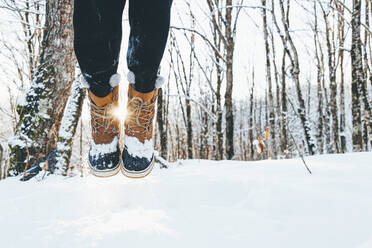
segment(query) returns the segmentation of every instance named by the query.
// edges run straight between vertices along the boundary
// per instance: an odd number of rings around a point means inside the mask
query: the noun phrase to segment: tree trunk
[[[226,8],[226,22],[225,39],[227,40],[225,49],[226,51],[226,82],[225,103],[225,107],[226,129],[226,149],[227,159],[234,159],[234,126],[233,103],[232,99],[233,81],[233,61],[235,41],[234,40],[232,28],[233,23],[232,20],[232,8]],[[232,6],[232,0],[226,0],[226,6]]]
[[[344,8],[342,4],[340,4],[336,3],[336,5],[337,9],[340,14],[338,16],[338,37],[341,49],[339,49],[339,54],[340,62],[339,60],[340,68],[340,122],[340,148],[342,153],[345,153],[347,151],[346,144],[346,137],[345,130],[346,126],[345,115],[345,86],[344,63],[344,54],[345,32],[345,21],[343,18],[344,12]]]
[[[214,51],[216,71],[216,89],[215,93],[216,99],[216,104],[215,113],[217,117],[216,128],[216,137],[217,141],[216,147],[217,153],[215,158],[219,160],[224,158],[224,133],[222,129],[223,116],[222,105],[222,97],[221,90],[223,79],[223,69],[221,66],[222,61],[219,54],[222,47],[222,41],[223,37],[222,36],[221,27],[222,19],[221,12],[216,12],[215,10],[216,6],[219,6],[219,0],[215,1],[216,0],[207,0],[208,7],[211,14],[211,19],[213,27],[213,44],[215,48]]]
[[[369,66],[367,49],[368,43],[370,46],[370,32],[366,29],[369,29],[369,1],[366,1],[365,6],[365,20],[364,22],[366,26],[364,34],[364,44],[363,46],[365,70],[365,80],[364,84],[361,85],[361,89],[362,97],[364,105],[364,118],[366,138],[365,140],[366,150],[368,150],[370,146],[372,150],[372,103],[369,99],[368,90],[368,74],[371,81],[372,80],[371,69]]]
[[[0,180],[4,178],[2,177],[5,177],[5,172],[4,168],[5,166],[3,165],[6,165],[2,162],[5,160],[4,157],[4,148],[2,144],[0,142]]]
[[[280,133],[283,127],[282,124],[281,117],[282,113],[281,104],[281,94],[280,87],[279,72],[277,68],[277,62],[275,48],[275,44],[274,35],[271,35],[272,58],[272,62],[274,70],[274,75],[276,87],[276,107],[275,105],[276,113],[276,121],[275,119],[276,124],[276,128],[278,135],[279,133],[278,138],[275,138],[275,142],[278,144],[276,145],[277,149],[279,149],[276,154],[279,155],[279,154],[283,154],[286,152],[282,149],[281,140]],[[283,139],[286,139],[286,136],[283,136]],[[284,63],[285,65],[285,60]]]
[[[66,175],[69,168],[71,154],[72,152],[73,138],[75,134],[79,121],[81,115],[82,105],[84,101],[85,95],[85,91],[82,87],[79,74],[77,74],[75,82],[71,85],[71,91],[68,98],[62,119],[61,124],[59,131],[58,141],[56,147],[56,152],[57,162],[56,169],[59,174]]]
[[[277,155],[276,146],[276,136],[276,125],[275,127],[276,118],[274,110],[274,100],[272,90],[272,81],[271,70],[270,55],[270,51],[268,33],[266,8],[265,8],[264,8],[262,12],[263,20],[263,28],[264,38],[266,57],[266,77],[268,85],[268,106],[267,106],[269,113],[269,121],[270,133],[269,150],[271,155],[272,155],[275,159]],[[262,6],[266,7],[266,0],[261,0],[262,2]]]
[[[187,149],[188,159],[192,159],[193,157],[193,130],[192,123],[191,110],[190,95],[189,89],[187,89],[187,97],[185,101],[186,105],[186,110],[187,128]]]
[[[288,153],[288,149],[287,128],[287,115],[288,111],[287,104],[286,81],[286,74],[285,70],[286,66],[286,54],[284,50],[283,52],[282,62],[281,71],[281,83],[282,87],[281,98],[281,106],[282,110],[281,119],[282,124],[280,125],[282,126],[281,133],[281,149],[286,156]]]
[[[361,0],[353,0],[352,25],[352,47],[351,51],[352,83],[352,113],[353,131],[352,135],[353,145],[353,149],[356,153],[363,150],[362,123],[362,116],[361,96],[361,92],[360,88],[365,82],[365,78],[363,68],[362,50],[361,33]]]
[[[73,0],[55,0],[46,2],[46,8],[45,27],[43,35],[43,41],[42,52],[36,73],[30,88],[27,93],[23,102],[17,107],[17,111],[20,116],[14,139],[10,144],[11,151],[10,160],[11,165],[10,174],[15,176],[24,170],[26,162],[32,164],[55,148],[58,138],[58,133],[64,109],[74,77],[75,59],[73,53],[73,35],[72,24]],[[26,149],[30,154],[30,158],[27,162]]]
[[[254,148],[253,144],[254,140],[253,133],[254,114],[254,88],[255,80],[254,73],[254,69],[252,69],[252,85],[250,91],[249,100],[250,104],[249,109],[249,126],[248,124],[249,130],[249,145],[250,149],[249,154],[250,160],[254,160]]]
[[[336,75],[335,52],[331,42],[331,29],[329,26],[328,18],[328,14],[323,10],[323,16],[325,23],[326,42],[328,54],[328,69],[329,73],[330,91],[330,110],[332,118],[332,133],[333,141],[331,145],[333,152],[340,153],[339,136],[338,118],[337,97],[337,90]]]
[[[319,33],[318,29],[318,25],[317,8],[316,9],[317,4],[318,3],[314,2],[314,41],[315,53],[317,69],[317,90],[318,110],[318,114],[317,135],[317,139],[318,147],[320,154],[322,154],[324,145],[323,124],[324,120],[323,119],[324,114],[323,113],[323,104],[324,100],[323,98],[322,83],[322,79],[324,74],[323,61],[323,57],[320,55],[319,50],[321,50],[321,45],[320,45],[318,33]]]
[[[164,119],[165,121],[166,117],[165,101],[163,93],[163,89],[159,89],[158,95],[157,112],[157,119],[159,132],[160,140],[160,145],[161,149],[160,154],[161,157],[167,160],[168,159],[167,134],[167,130],[165,126]]]
[[[224,144],[223,146],[224,137],[223,139],[224,134],[222,131],[222,123],[223,119],[222,106],[221,101],[222,103],[221,96],[221,86],[222,84],[221,73],[219,73],[217,79],[217,86],[216,97],[216,101],[217,107],[216,105],[217,119],[216,127],[217,139],[217,159],[223,159],[224,157]],[[216,70],[220,70],[219,68]]]

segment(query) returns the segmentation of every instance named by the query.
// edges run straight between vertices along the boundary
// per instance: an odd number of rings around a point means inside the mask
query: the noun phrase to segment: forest
[[[371,151],[372,147],[372,0],[175,0],[173,4],[171,26],[167,48],[159,72],[167,81],[158,98],[155,131],[155,142],[158,160],[165,168],[169,162],[186,159],[231,160],[254,160],[295,158],[300,156]],[[74,53],[72,20],[74,0],[0,0],[0,64],[1,96],[0,115],[3,122],[0,131],[1,150],[0,179],[19,175],[39,162],[47,173],[69,176],[85,175],[87,155],[90,141],[90,123],[87,96],[81,82],[81,75]],[[128,17],[125,13],[123,20],[123,52],[118,72],[126,78],[125,52],[128,29]],[[261,139],[267,148],[262,154],[257,151],[257,144]],[[126,93],[123,86],[120,95],[121,103],[125,99]]]

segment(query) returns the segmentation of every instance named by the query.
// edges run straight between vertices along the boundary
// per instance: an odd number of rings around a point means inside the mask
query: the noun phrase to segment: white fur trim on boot
[[[157,78],[155,84],[155,88],[161,88],[165,81],[165,79],[161,76],[157,76]],[[135,84],[135,74],[131,71],[129,71],[127,75],[127,79],[130,84]]]
[[[115,86],[119,85],[120,81],[120,74],[113,74],[110,78],[109,83],[112,88],[117,87]],[[89,89],[90,87],[88,83],[85,79],[83,75],[81,75],[80,78],[81,83],[83,88]]]
[[[129,71],[127,75],[127,79],[130,84],[135,84],[135,74],[131,71]]]
[[[120,81],[120,74],[116,74],[118,73],[114,74],[110,77],[110,78],[109,82],[111,87],[113,88],[119,85]]]
[[[165,81],[164,77],[160,76],[158,76],[155,83],[155,88],[161,88]]]

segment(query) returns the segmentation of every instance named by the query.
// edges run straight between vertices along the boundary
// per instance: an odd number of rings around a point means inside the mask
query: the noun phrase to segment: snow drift
[[[155,169],[149,177],[141,180],[132,180],[124,177],[120,174],[112,178],[103,179],[90,176],[84,178],[76,177],[70,178],[51,176],[40,182],[35,179],[21,184],[16,177],[0,182],[0,231],[1,247],[80,247],[226,247],[337,248],[372,248],[372,153],[357,153],[343,155],[325,155],[306,158],[313,171],[313,175],[309,175],[299,159],[275,161],[247,162],[222,161],[218,162],[193,160],[176,163],[169,169]]]

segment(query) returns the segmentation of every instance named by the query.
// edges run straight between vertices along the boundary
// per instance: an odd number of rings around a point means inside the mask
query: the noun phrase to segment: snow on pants
[[[93,94],[99,97],[103,97],[109,94],[112,89],[109,83],[110,76],[117,72],[122,34],[122,15],[126,0],[74,0],[74,47],[76,55],[81,71]],[[130,34],[127,55],[127,59],[128,69],[135,74],[135,90],[145,93],[154,90],[159,66],[165,49],[169,30],[170,20],[170,11],[173,0],[129,0],[129,14]]]

